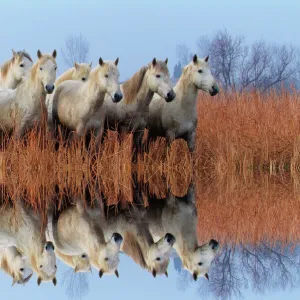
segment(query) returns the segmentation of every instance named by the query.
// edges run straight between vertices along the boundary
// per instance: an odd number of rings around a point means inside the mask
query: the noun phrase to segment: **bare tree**
[[[66,293],[69,299],[80,300],[84,298],[89,292],[89,286],[87,278],[87,275],[83,273],[74,273],[74,269],[69,269],[69,270],[65,272],[63,282],[62,280],[62,285],[66,285]]]
[[[85,37],[80,34],[78,35],[72,35],[68,37],[65,41],[65,45],[64,49],[61,50],[63,55],[64,63],[69,67],[73,67],[75,61],[79,63],[87,62],[87,58],[89,53],[89,44]]]
[[[179,61],[182,67],[188,64],[192,59],[193,55],[190,50],[188,46],[184,43],[182,44],[177,45],[176,50],[176,54]]]

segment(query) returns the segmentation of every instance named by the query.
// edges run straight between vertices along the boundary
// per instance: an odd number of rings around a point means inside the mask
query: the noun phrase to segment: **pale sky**
[[[90,43],[90,55],[89,60],[95,64],[101,55],[104,59],[112,60],[119,56],[120,60],[119,66],[122,80],[126,79],[141,67],[151,61],[154,56],[160,59],[169,58],[169,65],[171,74],[176,61],[176,45],[183,42],[196,52],[195,41],[200,35],[211,35],[219,29],[227,28],[230,33],[244,35],[249,42],[262,39],[272,42],[292,44],[300,46],[299,21],[300,2],[296,0],[253,0],[249,1],[233,0],[212,0],[208,1],[194,0],[163,0],[140,1],[135,0],[121,1],[75,0],[71,1],[57,0],[48,1],[32,0],[23,1],[11,0],[1,2],[1,40],[0,63],[11,57],[11,48],[18,49],[26,49],[35,60],[38,47],[43,52],[51,52],[55,47],[58,52],[59,73],[65,70],[61,57],[61,49],[67,36],[71,34],[82,33]]]

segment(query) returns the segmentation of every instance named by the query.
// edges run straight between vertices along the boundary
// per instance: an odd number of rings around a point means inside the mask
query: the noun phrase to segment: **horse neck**
[[[72,80],[73,78],[73,73],[75,72],[74,68],[72,68],[68,70],[59,76],[55,82],[55,86],[56,86],[63,82],[64,81],[68,80]]]
[[[2,86],[6,88],[13,89],[15,89],[21,81],[16,79],[13,72],[8,70],[8,71],[5,77],[3,77],[2,72],[1,70],[0,75],[0,81]],[[12,63],[10,63],[10,68],[12,65]]]
[[[135,96],[133,96],[134,100],[129,102],[130,103],[136,103],[138,107],[137,111],[138,110],[144,110],[148,108],[152,99],[154,95],[154,92],[152,91],[151,90],[148,83],[148,72],[146,72],[141,85],[140,88]]]
[[[182,109],[195,111],[197,105],[198,91],[198,90],[188,77],[188,74],[183,74],[180,78],[176,85],[174,89],[176,93],[176,99],[179,99]]]

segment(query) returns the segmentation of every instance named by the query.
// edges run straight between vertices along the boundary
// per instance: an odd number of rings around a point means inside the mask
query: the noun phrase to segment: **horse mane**
[[[23,51],[19,51],[15,54],[17,55],[13,57],[4,63],[1,67],[1,75],[4,79],[6,77],[11,66],[15,60],[17,56],[19,62],[23,56],[32,62],[33,62],[31,57],[25,50]]]
[[[62,82],[68,80],[72,80],[72,76],[74,71],[75,71],[75,67],[73,67],[69,69],[62,74],[58,77],[55,83],[55,86],[59,85]]]
[[[4,271],[5,272],[13,277],[14,277],[14,273],[11,269],[6,258],[2,258],[2,260],[0,262],[0,266]]]
[[[132,258],[135,262],[143,268],[146,269],[148,269],[141,247],[136,238],[132,233],[128,232],[125,235],[124,241],[123,242],[122,251]]]
[[[141,87],[146,73],[148,69],[148,66],[144,66],[132,76],[129,80],[125,81],[122,85],[122,88],[126,104],[129,104],[134,102],[137,94]]]

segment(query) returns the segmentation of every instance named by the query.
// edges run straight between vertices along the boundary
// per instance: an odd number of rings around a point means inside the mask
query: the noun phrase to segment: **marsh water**
[[[112,202],[109,196],[112,191],[94,185],[71,191],[67,187],[53,186],[52,193],[41,193],[38,200],[26,190],[12,193],[12,187],[1,185],[0,244],[2,248],[17,244],[23,259],[42,253],[49,256],[55,255],[55,262],[49,258],[35,258],[35,267],[31,257],[26,266],[33,274],[26,284],[29,270],[12,288],[13,276],[1,270],[0,275],[1,299],[94,299],[98,298],[113,299],[123,298],[138,299],[278,299],[299,299],[300,288],[299,207],[300,209],[297,179],[283,176],[258,175],[250,178],[234,177],[219,179],[199,179],[188,185],[181,185],[179,180],[176,187],[160,186],[161,182],[142,184],[132,183],[131,199],[122,198]],[[68,259],[58,251],[63,252],[74,259]],[[38,286],[38,277],[44,277]],[[31,250],[36,243],[38,250]]]

